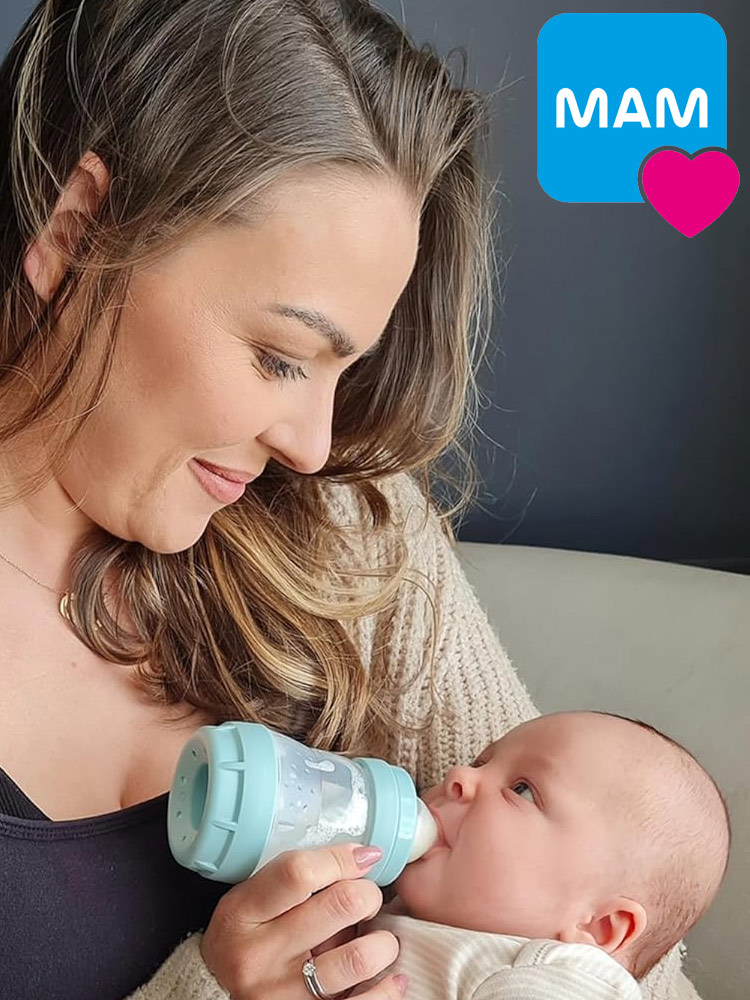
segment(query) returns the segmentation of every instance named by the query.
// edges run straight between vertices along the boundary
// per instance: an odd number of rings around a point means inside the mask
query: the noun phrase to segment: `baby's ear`
[[[582,943],[594,945],[615,956],[629,949],[646,928],[647,918],[644,907],[636,901],[624,896],[618,896],[612,898],[599,907],[593,915],[563,930],[558,936],[559,940],[568,943]]]

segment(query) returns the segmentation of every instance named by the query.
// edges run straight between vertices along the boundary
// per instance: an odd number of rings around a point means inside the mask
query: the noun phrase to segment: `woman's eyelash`
[[[279,379],[285,379],[296,380],[309,378],[308,374],[300,367],[287,362],[278,356],[269,352],[257,348],[255,349],[261,360],[261,366],[265,368],[270,374]]]

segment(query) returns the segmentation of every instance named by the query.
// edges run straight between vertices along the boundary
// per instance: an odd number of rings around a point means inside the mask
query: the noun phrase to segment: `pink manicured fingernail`
[[[356,864],[361,868],[366,868],[379,861],[383,853],[381,848],[374,846],[361,846],[354,849],[353,853]]]
[[[396,983],[401,993],[405,993],[408,986],[409,982],[408,976],[404,974],[398,974],[394,976],[394,980]]]

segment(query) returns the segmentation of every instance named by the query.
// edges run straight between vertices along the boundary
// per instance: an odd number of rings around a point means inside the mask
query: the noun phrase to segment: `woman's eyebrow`
[[[337,358],[345,358],[357,353],[356,346],[348,334],[334,323],[329,317],[318,311],[282,303],[275,302],[267,306],[267,310],[281,316],[299,320],[309,328],[313,329],[328,339],[331,344],[333,352]],[[360,356],[365,357],[375,352],[380,343],[379,338],[372,347]]]

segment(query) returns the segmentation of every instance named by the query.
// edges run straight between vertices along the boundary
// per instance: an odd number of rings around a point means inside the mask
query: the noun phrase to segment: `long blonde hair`
[[[451,68],[426,45],[418,49],[395,21],[363,0],[44,0],[32,12],[0,67],[0,126],[4,151],[0,188],[0,448],[30,427],[43,426],[49,467],[29,472],[8,503],[24,498],[44,485],[69,454],[77,433],[105,390],[117,333],[116,320],[96,343],[89,333],[105,312],[117,315],[134,268],[146,266],[205,227],[246,224],[263,191],[292,167],[330,165],[397,180],[421,207],[420,242],[414,271],[391,316],[379,350],[344,371],[337,386],[329,461],[316,475],[301,475],[273,461],[239,501],[216,512],[199,541],[183,552],[163,555],[95,528],[84,538],[70,565],[78,634],[86,645],[112,662],[135,665],[135,684],[164,705],[185,702],[218,718],[263,722],[323,748],[350,752],[372,725],[406,725],[390,714],[391,690],[376,690],[343,623],[387,609],[408,576],[407,551],[377,480],[403,471],[413,474],[430,504],[430,477],[448,449],[474,467],[460,440],[476,419],[476,372],[489,332],[492,303],[492,192],[480,164],[490,98],[451,80]],[[70,174],[88,149],[107,165],[113,183],[74,251],[66,255],[64,278],[43,308],[23,273],[24,251],[42,230]],[[351,539],[328,515],[325,486],[347,482],[368,514],[362,530],[393,535],[393,561],[340,576],[331,570]],[[114,571],[136,634],[117,629],[103,598],[103,581]],[[458,480],[462,499],[439,517],[451,543],[455,542],[449,518],[470,503],[473,483],[465,473]],[[75,335],[62,348],[55,338],[55,321],[72,301],[76,309]]]

